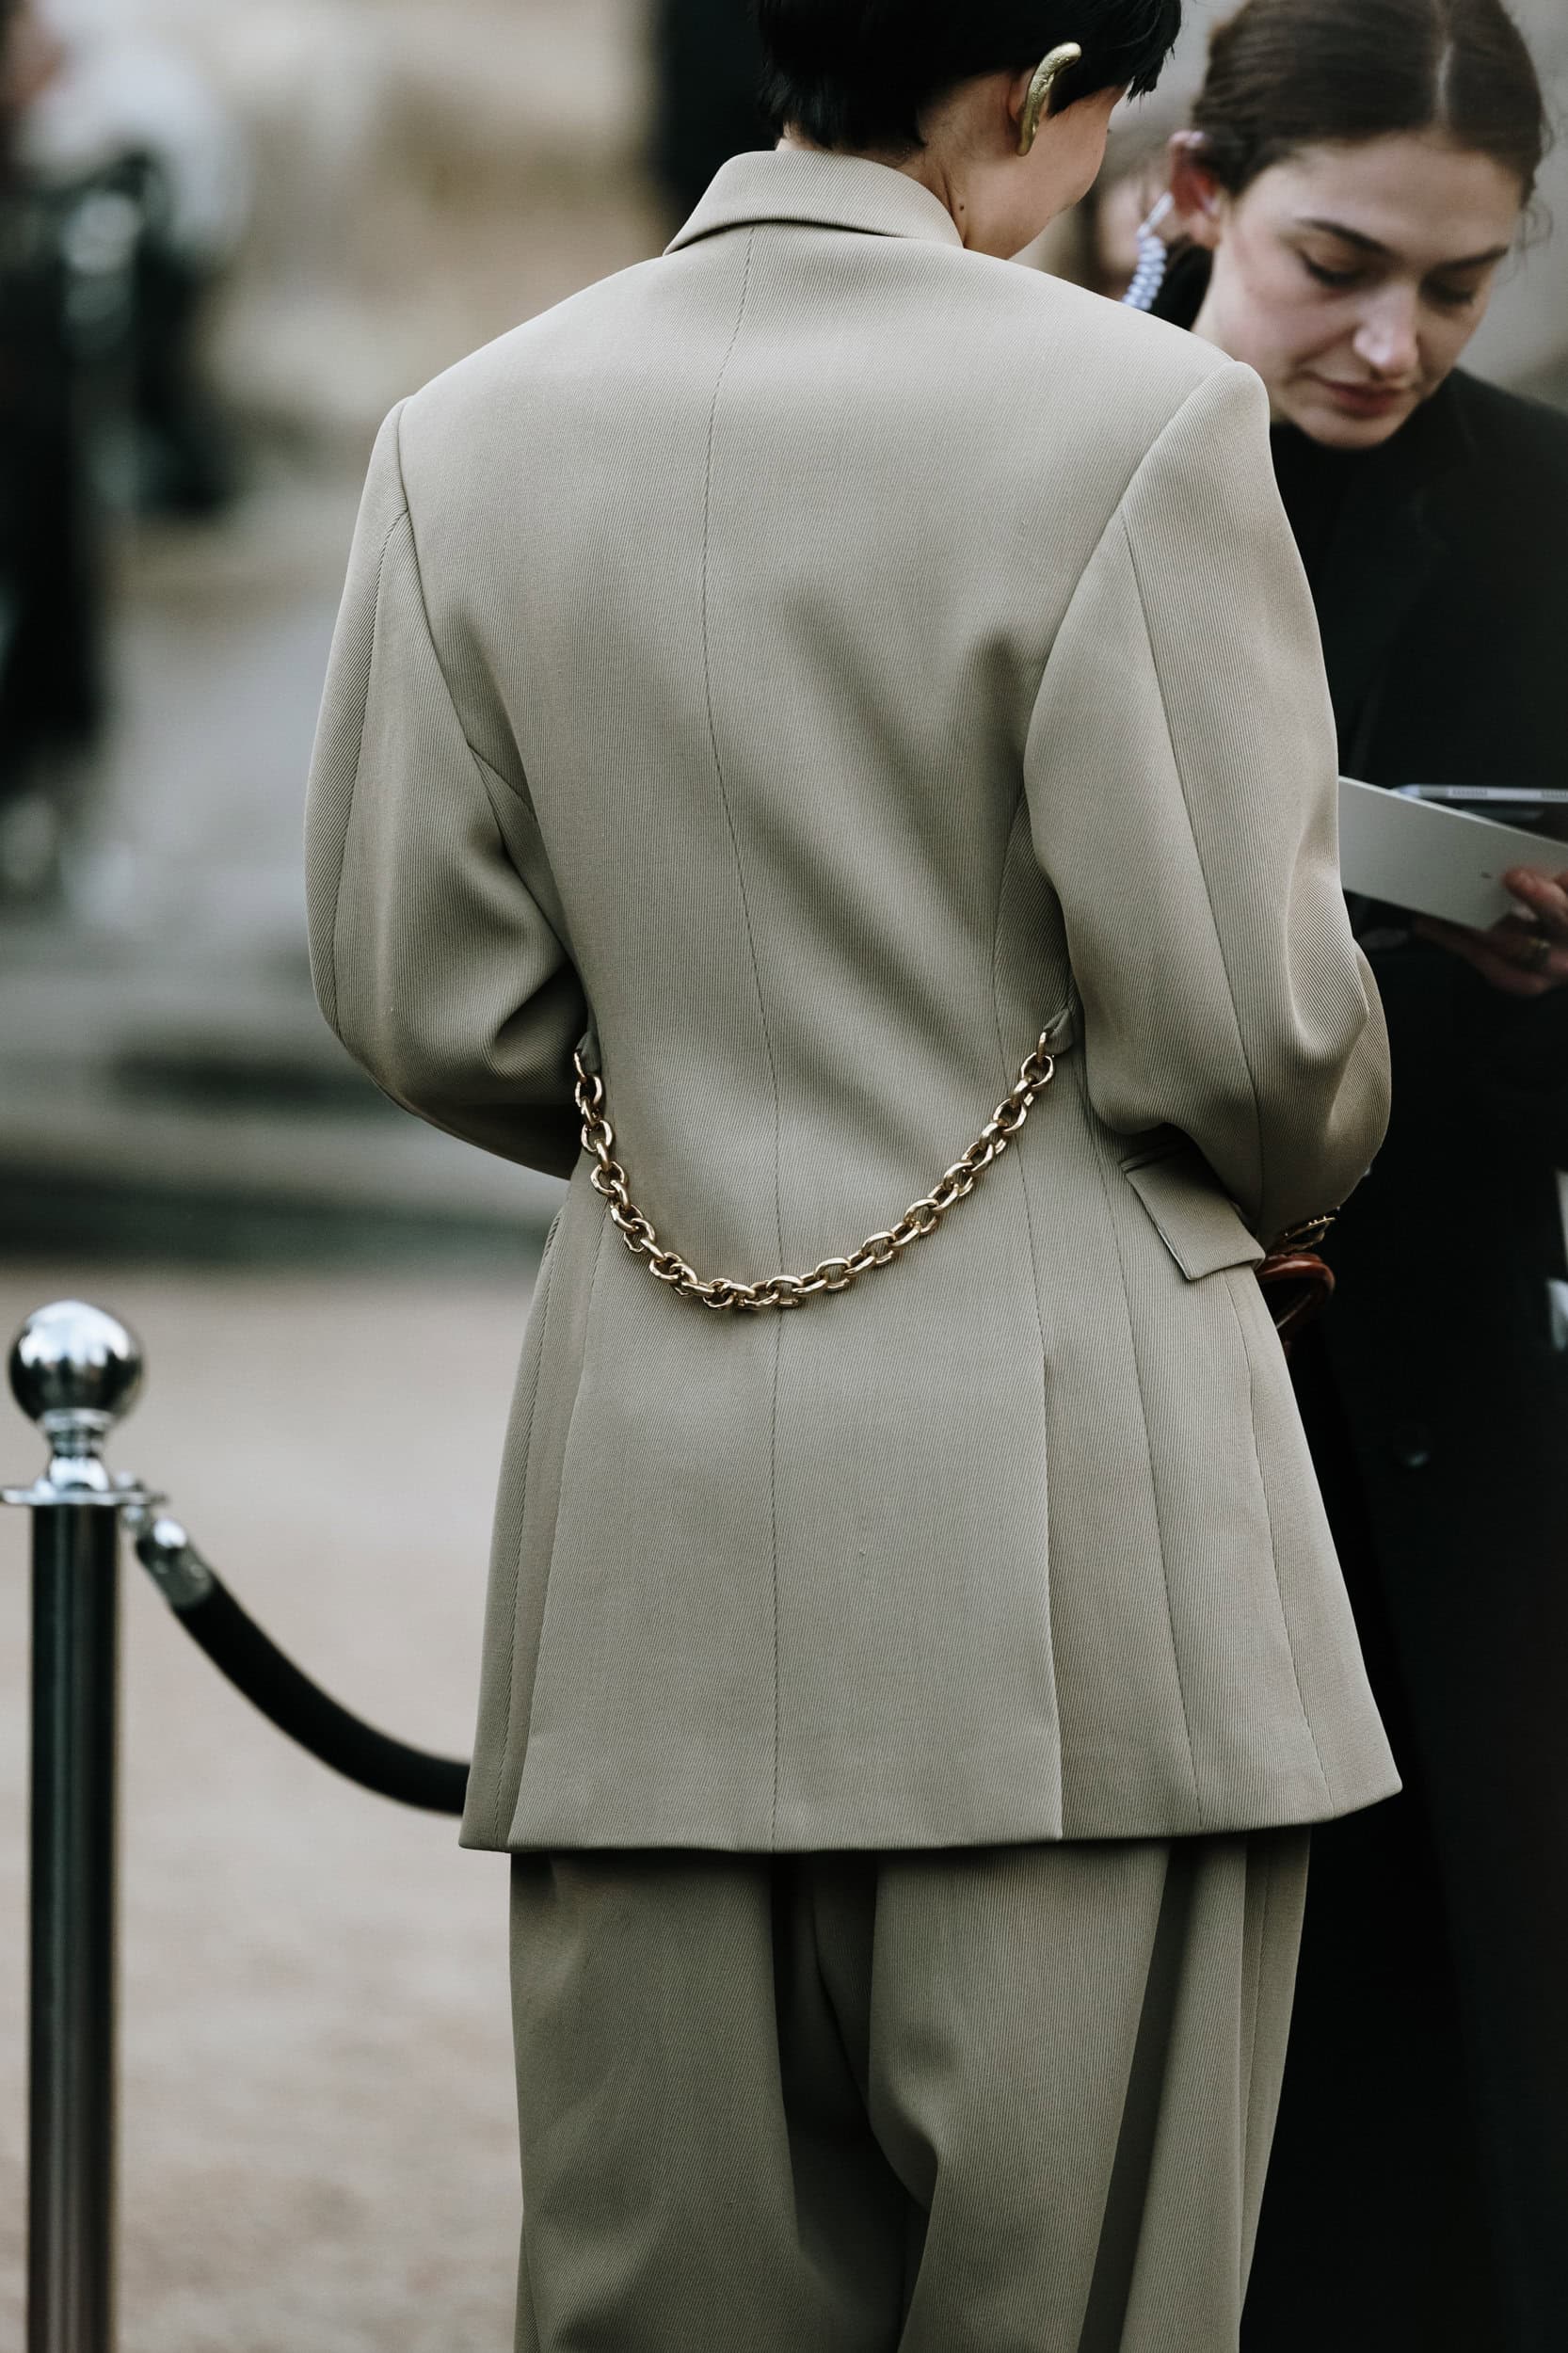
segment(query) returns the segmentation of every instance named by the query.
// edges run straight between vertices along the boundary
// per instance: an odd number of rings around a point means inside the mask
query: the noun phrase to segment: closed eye
[[[1327,287],[1338,290],[1348,290],[1361,281],[1364,273],[1359,269],[1336,270],[1313,261],[1304,255],[1302,259],[1304,267],[1316,281]]]

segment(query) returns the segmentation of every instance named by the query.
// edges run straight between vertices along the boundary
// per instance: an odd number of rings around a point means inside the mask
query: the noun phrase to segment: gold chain
[[[752,1313],[797,1308],[815,1296],[848,1291],[861,1275],[892,1265],[909,1246],[934,1233],[949,1211],[966,1198],[1022,1129],[1036,1100],[1054,1080],[1056,1065],[1048,1032],[1024,1064],[1017,1083],[966,1153],[947,1171],[929,1195],[914,1204],[891,1229],[874,1234],[847,1257],[827,1259],[804,1277],[780,1274],[751,1284],[722,1277],[705,1282],[679,1255],[664,1247],[652,1224],[631,1201],[625,1171],[612,1156],[616,1138],[606,1114],[602,1078],[588,1072],[579,1053],[575,1058],[583,1147],[596,1159],[590,1181],[609,1204],[611,1217],[628,1248],[680,1297],[695,1300],[711,1310]]]

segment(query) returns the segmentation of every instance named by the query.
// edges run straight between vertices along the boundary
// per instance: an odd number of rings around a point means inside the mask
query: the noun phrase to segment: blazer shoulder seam
[[[1129,476],[1111,520],[1112,524],[1125,511],[1146,473],[1160,462],[1172,433],[1198,404],[1215,394],[1218,388],[1239,387],[1249,379],[1256,381],[1255,372],[1241,362],[1229,361],[1206,373],[1197,382],[1189,386],[1148,444]]]
[[[1124,527],[1127,509],[1149,467],[1156,461],[1171,431],[1186,413],[1189,407],[1217,382],[1233,380],[1240,371],[1236,362],[1207,374],[1197,384],[1191,386],[1142,453],[1109,510],[1103,525],[1084,561],[1059,626],[1064,626],[1077,602],[1080,594],[1120,522]],[[1048,650],[1035,695],[1043,693],[1049,659]]]

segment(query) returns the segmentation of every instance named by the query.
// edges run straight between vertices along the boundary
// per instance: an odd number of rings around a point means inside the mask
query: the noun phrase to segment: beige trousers
[[[1283,2068],[1305,1881],[1308,1833],[1278,1831],[1208,1839],[792,1858],[579,1852],[514,1858],[512,1953],[524,2196],[518,2353],[1234,2353]]]

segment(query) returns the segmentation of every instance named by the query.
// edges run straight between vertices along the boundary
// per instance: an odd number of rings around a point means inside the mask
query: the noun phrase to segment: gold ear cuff
[[[1070,42],[1058,46],[1043,59],[1032,79],[1020,117],[1018,153],[1027,156],[1031,152],[1054,88],[1063,73],[1083,57],[1081,45]]]

